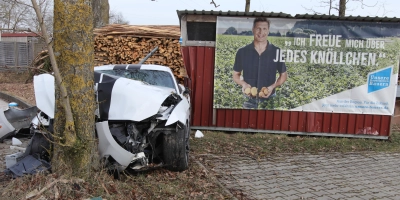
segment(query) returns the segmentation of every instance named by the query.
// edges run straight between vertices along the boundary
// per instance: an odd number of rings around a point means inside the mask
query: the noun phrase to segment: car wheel
[[[184,128],[180,129],[175,133],[173,132],[169,134],[163,136],[163,157],[165,166],[168,170],[175,171],[183,171],[187,169],[188,168],[189,152],[189,138],[188,131],[189,127],[186,125]]]

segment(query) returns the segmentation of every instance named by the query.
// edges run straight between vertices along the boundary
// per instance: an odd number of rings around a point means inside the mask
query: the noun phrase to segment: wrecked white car
[[[112,165],[116,164],[121,168],[129,167],[133,169],[140,169],[150,163],[161,163],[171,170],[180,171],[187,169],[188,163],[190,120],[190,101],[188,89],[178,83],[171,72],[170,68],[156,65],[109,65],[95,67],[95,88],[97,96],[98,107],[96,115],[98,119],[96,126],[99,142],[99,148],[100,156],[105,157]]]
[[[189,139],[190,127],[190,103],[189,90],[177,82],[169,67],[154,65],[127,64],[123,65],[110,65],[95,67],[94,71],[95,83],[94,87],[98,106],[96,110],[96,131],[99,142],[99,154],[109,169],[120,171],[127,169],[139,170],[150,166],[163,166],[170,170],[177,171],[182,171],[188,168]],[[32,121],[33,138],[25,154],[45,156],[45,147],[49,147],[41,132],[35,128],[41,124],[51,130],[54,113],[54,77],[48,74],[43,74],[34,77],[34,82],[36,102],[40,112]],[[0,120],[7,120],[4,116]]]

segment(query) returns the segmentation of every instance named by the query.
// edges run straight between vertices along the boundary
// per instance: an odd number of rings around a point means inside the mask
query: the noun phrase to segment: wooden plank
[[[274,114],[273,123],[273,129],[271,130],[281,130],[282,115],[282,111],[280,111],[274,110],[273,113],[274,113],[273,116]]]
[[[354,114],[349,114],[347,124],[347,129],[346,133],[351,134],[355,134],[356,132],[356,115]]]
[[[348,114],[342,113],[344,114],[339,114],[339,130],[338,132],[342,134],[346,134],[347,132],[348,120],[349,114]]]
[[[249,116],[250,110],[246,109],[244,109],[243,111],[242,109],[241,119],[240,128],[246,129],[249,128]]]
[[[219,127],[225,127],[225,122],[226,110],[224,109],[216,109],[217,115],[217,121],[216,126]]]
[[[216,22],[217,20],[217,16],[215,15],[187,15],[187,22]]]
[[[299,112],[298,116],[298,120],[297,129],[296,131],[302,132],[306,132],[307,130],[307,113],[305,112]]]
[[[364,126],[364,122],[365,116],[366,115],[358,114],[356,116],[355,132],[357,134],[364,134],[365,130],[366,132],[367,127]]]
[[[281,125],[280,130],[285,131],[289,131],[290,127],[289,128],[290,120],[290,111],[282,111]]]
[[[315,121],[316,119],[314,130],[314,132],[322,132],[322,128],[323,120],[324,113],[316,113],[315,116]]]
[[[214,48],[206,47],[198,47],[200,51],[204,51],[204,58],[198,57],[203,60],[203,80],[201,86],[202,84],[202,94],[203,94],[201,99],[202,107],[202,117],[201,125],[204,126],[212,126],[212,121],[213,97],[213,85],[214,75],[213,77],[214,69],[214,52],[215,52]]]
[[[306,120],[306,132],[315,132],[314,128],[315,126],[315,120],[316,116],[315,118],[316,113],[311,112],[307,112],[306,117],[307,115]]]
[[[187,39],[188,41],[187,28],[187,21],[186,23],[187,16],[182,16],[181,21],[180,19],[181,24],[180,22],[181,35],[180,36],[182,40],[182,42],[181,46],[184,47],[189,45],[186,45]],[[186,61],[185,64],[186,66]]]
[[[381,122],[381,116],[379,115],[375,115],[373,116],[372,127],[373,129],[378,131],[378,134],[381,135],[381,126],[383,126],[383,124]]]
[[[234,109],[236,110],[233,110],[233,126],[231,127],[236,128],[241,128],[241,120],[242,110],[238,109]]]
[[[265,124],[266,111],[264,110],[258,110],[257,113],[257,129],[266,129]]]
[[[381,127],[379,132],[379,136],[389,136],[390,132],[391,116],[384,115],[386,116],[381,116]]]
[[[201,83],[203,76],[203,66],[204,48],[202,49],[195,47],[189,47],[190,63],[193,63],[192,67],[194,71],[195,76],[192,77],[194,88],[194,96],[191,98],[193,102],[193,118],[194,116],[193,122],[193,126],[200,126],[201,124],[201,109],[202,105],[201,101],[202,95],[202,87]]]
[[[296,131],[298,130],[299,118],[299,112],[297,111],[291,111],[289,112],[290,114],[289,129],[289,131]]]
[[[323,113],[323,119],[322,128],[322,132],[326,133],[330,133],[331,131],[331,121],[332,113]]]
[[[274,111],[272,110],[267,110],[265,113],[265,129],[268,130],[275,130],[273,129],[274,127],[273,123],[274,115]]]
[[[257,129],[258,127],[257,128],[257,123],[258,111],[256,110],[250,110],[249,113],[248,127],[253,129]]]
[[[232,128],[233,126],[233,110],[231,109],[227,109],[225,112],[225,125],[224,127]]]
[[[339,133],[339,128],[340,118],[340,114],[338,113],[332,113],[331,121],[331,125],[330,132],[333,133]]]

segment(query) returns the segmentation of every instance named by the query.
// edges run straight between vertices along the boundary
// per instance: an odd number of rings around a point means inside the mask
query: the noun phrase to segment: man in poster
[[[277,47],[270,43],[267,39],[269,33],[270,21],[266,18],[255,18],[252,29],[254,37],[254,39],[252,43],[241,48],[237,51],[233,70],[233,78],[234,82],[242,87],[242,91],[248,100],[243,103],[243,108],[250,109],[264,108],[274,109],[275,88],[283,84],[287,79],[286,66],[284,62],[276,62],[272,61],[276,58]],[[276,78],[277,71],[280,75]],[[240,78],[243,73],[243,79]],[[253,91],[249,92],[251,87]]]

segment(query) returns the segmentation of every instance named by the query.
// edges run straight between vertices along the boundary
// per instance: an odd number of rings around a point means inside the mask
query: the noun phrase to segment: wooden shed
[[[182,43],[181,50],[185,66],[190,79],[187,83],[191,89],[192,110],[191,123],[192,129],[249,132],[258,132],[324,136],[365,138],[388,139],[390,135],[392,114],[376,114],[365,112],[355,113],[315,111],[315,112],[296,110],[261,110],[232,108],[217,108],[213,106],[214,100],[214,78],[216,47],[217,21],[218,17],[234,17],[245,18],[264,17],[278,19],[326,20],[328,22],[332,20],[340,21],[345,23],[350,22],[372,22],[398,24],[400,19],[394,18],[364,17],[342,17],[322,15],[300,15],[292,16],[288,14],[280,13],[250,12],[249,13],[232,11],[225,12],[221,11],[194,11],[182,10],[184,11],[176,11],[180,20]],[[398,59],[397,66],[394,67],[398,69]]]

